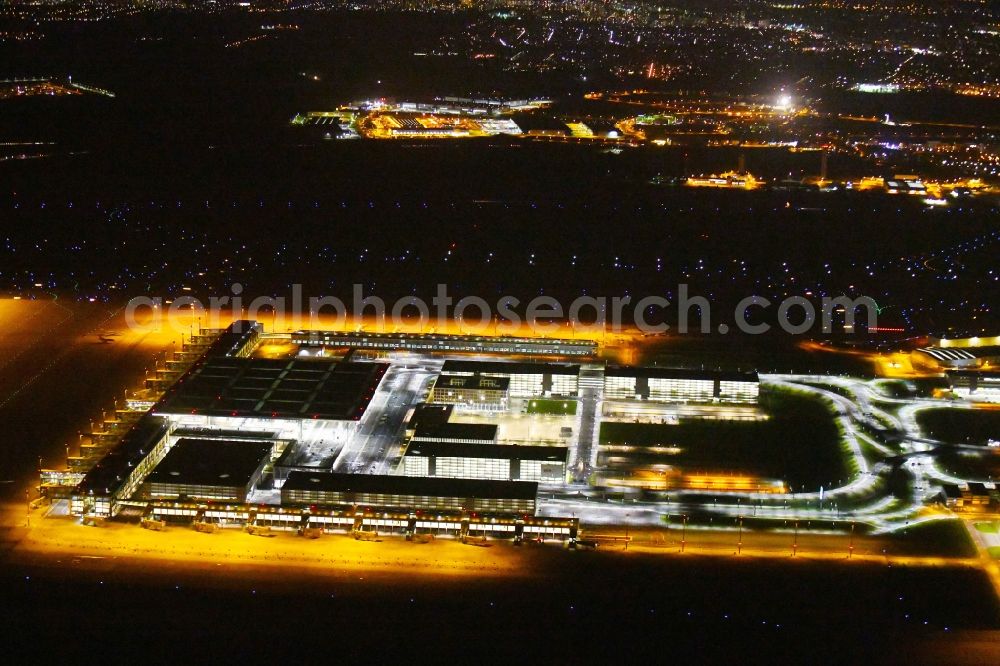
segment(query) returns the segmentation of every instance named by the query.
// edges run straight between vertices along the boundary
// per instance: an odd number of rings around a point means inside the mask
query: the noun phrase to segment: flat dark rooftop
[[[445,360],[442,370],[442,374],[461,373],[465,372],[479,374],[541,374],[564,375],[579,375],[580,366],[571,364],[492,361],[464,360]]]
[[[548,462],[566,462],[568,451],[568,447],[550,446],[534,446],[491,444],[474,444],[443,442],[412,442],[406,452],[405,456],[444,457],[473,458],[543,461]]]
[[[183,438],[176,442],[161,462],[147,478],[147,482],[192,485],[221,486],[246,486],[259,466],[272,450],[273,442],[237,441]]]
[[[205,358],[169,389],[153,411],[163,413],[266,418],[287,418],[337,420],[360,420],[387,369],[388,364],[340,362],[323,359],[274,359],[219,357]]]
[[[398,495],[492,499],[536,499],[538,484],[534,482],[482,480],[427,477],[412,477],[388,475],[345,474],[333,473],[315,473],[292,471],[281,490],[287,490]]]
[[[422,426],[440,425],[448,422],[454,410],[454,406],[450,404],[420,403],[415,406],[409,421],[410,427],[415,428]]]
[[[475,440],[495,440],[497,433],[497,425],[493,424],[467,423],[449,423],[436,423],[426,424],[422,423],[416,426],[414,433],[414,438],[470,439]]]

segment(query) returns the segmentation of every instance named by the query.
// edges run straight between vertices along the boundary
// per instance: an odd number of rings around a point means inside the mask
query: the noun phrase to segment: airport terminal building
[[[441,374],[436,379],[430,395],[430,402],[453,405],[460,408],[482,411],[503,411],[508,407],[510,379],[503,377],[491,377],[476,375],[457,375]]]
[[[619,400],[643,400],[659,402],[757,404],[759,397],[759,378],[756,372],[741,373],[737,372],[708,371],[646,367],[609,366],[605,371],[604,390],[606,399]]]
[[[534,515],[538,484],[529,482],[415,477],[382,475],[291,472],[281,491],[282,506],[313,505],[387,509],[393,508]]]
[[[975,369],[992,365],[994,368],[1000,361],[1000,345],[988,345],[987,346],[941,347],[925,347],[916,349],[913,355],[914,363],[932,368],[939,368],[948,370],[961,369]]]
[[[260,481],[266,467],[273,462],[277,443],[273,440],[243,441],[181,438],[173,446],[145,481],[139,497],[145,499],[157,499],[245,502]]]
[[[542,483],[564,483],[566,479],[566,464],[568,456],[568,448],[559,446],[531,446],[435,442],[411,442],[403,456],[402,473],[407,476],[502,480],[507,481],[526,481]]]
[[[125,503],[160,498],[223,498],[245,501],[266,467],[283,451],[288,442],[309,436],[346,443],[364,420],[366,410],[389,366],[381,363],[342,363],[321,359],[263,359],[250,356],[261,338],[262,330],[260,323],[240,320],[221,332],[196,361],[164,394],[162,398],[129,429],[118,444],[88,471],[71,495],[70,511],[77,515],[115,516]]]
[[[443,366],[442,373],[455,376],[475,376],[505,378],[509,380],[509,396],[519,398],[532,398],[552,396],[559,397],[574,397],[578,396],[580,366],[568,364],[464,360],[446,360]]]
[[[163,416],[179,426],[250,431],[275,431],[284,437],[301,440],[310,434],[329,440],[348,441],[363,420],[368,406],[388,368],[387,364],[339,362],[325,359],[269,359],[222,356],[205,358],[176,383],[152,409],[152,413]]]
[[[456,335],[432,333],[422,334],[353,332],[304,330],[293,332],[290,337],[291,342],[302,347],[347,348],[362,350],[389,351],[410,351],[428,353],[442,352],[447,353],[490,353],[524,355],[545,355],[583,357],[594,356],[597,352],[596,341],[549,338],[526,338],[500,335],[496,336]]]

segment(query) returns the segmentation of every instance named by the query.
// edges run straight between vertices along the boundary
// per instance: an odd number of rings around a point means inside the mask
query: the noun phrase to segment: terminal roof
[[[216,357],[204,359],[169,389],[153,410],[158,413],[197,414],[216,416],[342,420],[360,420],[387,369],[387,364],[342,362],[320,359],[275,359]]]
[[[147,479],[150,483],[219,486],[247,486],[260,464],[271,454],[274,442],[217,440],[184,438],[177,441]]]
[[[497,424],[449,422],[445,423],[427,424],[422,423],[416,426],[414,434],[414,440],[427,439],[475,440],[494,441],[497,435]]]
[[[389,475],[348,474],[336,473],[316,473],[292,471],[282,488],[282,492],[289,490],[369,494],[402,495],[491,499],[536,499],[538,483],[533,482],[459,479],[432,477],[412,477]]]

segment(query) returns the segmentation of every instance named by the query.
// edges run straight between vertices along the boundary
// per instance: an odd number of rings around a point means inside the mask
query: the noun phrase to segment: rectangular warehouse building
[[[441,373],[451,375],[498,377],[510,379],[509,391],[510,397],[524,397],[528,398],[549,396],[574,397],[578,395],[580,366],[556,363],[529,363],[496,361],[446,360]]]
[[[565,483],[568,447],[500,445],[494,444],[467,444],[432,442],[411,442],[403,458],[402,465],[403,475],[410,476],[485,479],[547,483]]]
[[[295,472],[290,473],[281,490],[281,501],[284,506],[307,505],[342,506],[420,510],[475,511],[489,513],[534,514],[536,503],[538,484],[531,482],[411,477],[404,476]]]
[[[647,367],[610,366],[606,369],[604,387],[605,399],[646,400],[656,402],[677,402],[757,404],[759,396],[759,379],[756,371],[747,373]]]

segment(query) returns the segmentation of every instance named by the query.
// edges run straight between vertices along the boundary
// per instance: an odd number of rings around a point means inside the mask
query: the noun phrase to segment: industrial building
[[[451,375],[494,377],[510,379],[509,396],[519,398],[529,398],[550,396],[565,397],[574,397],[578,395],[580,366],[576,365],[553,363],[523,363],[498,361],[446,360],[441,373]]]
[[[504,411],[508,405],[510,379],[503,377],[488,377],[476,375],[453,375],[441,374],[436,380],[430,395],[430,402],[454,405],[458,407],[483,411]]]
[[[543,483],[564,483],[566,479],[566,465],[569,448],[560,446],[529,446],[440,442],[411,442],[402,460],[402,473],[407,476],[436,477],[503,480],[508,481],[529,481]]]
[[[604,390],[606,399],[635,400],[646,400],[656,402],[678,402],[756,404],[759,397],[759,379],[756,371],[747,373],[644,367],[610,366],[605,373]]]
[[[340,506],[484,512],[534,515],[538,484],[534,482],[432,478],[381,475],[291,472],[281,490],[282,506],[302,505]]]

